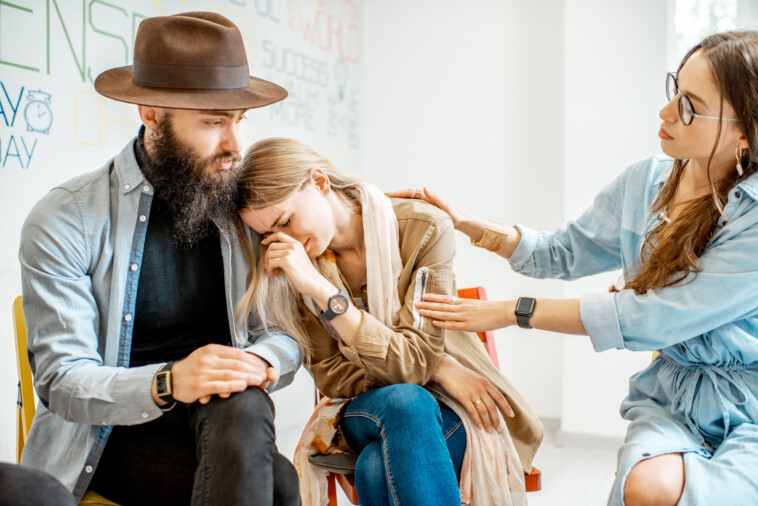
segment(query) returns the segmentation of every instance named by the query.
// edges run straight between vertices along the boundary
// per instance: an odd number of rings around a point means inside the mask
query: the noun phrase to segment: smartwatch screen
[[[533,309],[535,301],[534,299],[530,298],[523,297],[518,300],[517,306],[514,313],[527,315],[531,313]]]

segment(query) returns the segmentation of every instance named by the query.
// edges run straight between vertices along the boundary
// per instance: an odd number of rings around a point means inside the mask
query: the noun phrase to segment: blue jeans
[[[459,417],[445,405],[440,403],[423,387],[410,384],[397,384],[371,390],[358,396],[347,405],[342,418],[341,428],[346,441],[359,455],[355,472],[355,484],[362,506],[385,505],[451,505],[460,506],[458,479],[466,447],[466,434]]]

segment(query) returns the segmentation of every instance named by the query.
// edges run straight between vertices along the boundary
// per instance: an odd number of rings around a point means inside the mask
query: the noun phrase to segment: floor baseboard
[[[555,433],[555,441],[557,446],[577,446],[585,448],[589,448],[603,450],[616,450],[622,446],[624,439],[623,437],[609,436],[596,434],[575,432],[558,429]]]

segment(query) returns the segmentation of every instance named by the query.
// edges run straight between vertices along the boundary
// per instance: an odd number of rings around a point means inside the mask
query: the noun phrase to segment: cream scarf
[[[367,304],[372,315],[387,326],[392,327],[397,325],[399,312],[401,308],[397,286],[399,275],[403,267],[399,252],[398,223],[390,199],[372,184],[361,183],[354,187],[358,190],[362,210],[364,241],[366,255],[368,298]],[[337,287],[346,291],[332,254],[325,254],[314,260],[314,264],[319,272]],[[321,312],[310,297],[304,296],[305,304],[317,317]]]

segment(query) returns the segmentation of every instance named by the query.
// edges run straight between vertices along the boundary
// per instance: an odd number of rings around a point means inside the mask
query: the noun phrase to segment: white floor
[[[535,459],[535,464],[542,472],[542,491],[528,493],[527,497],[529,506],[604,506],[613,482],[616,465],[616,450],[622,441],[615,442],[601,439],[596,440],[583,438],[582,443],[574,443],[559,444],[554,421],[545,421],[546,437]],[[290,459],[297,441],[280,441],[278,443],[281,452]],[[346,506],[350,504],[342,494],[339,502],[340,506]]]
[[[527,493],[529,506],[605,506],[615,476],[616,462],[616,450],[621,444],[621,439],[617,443],[599,439],[597,441],[587,440],[582,445],[573,443],[559,445],[555,431],[546,431],[546,437],[535,459],[535,464],[542,472],[542,491]]]

